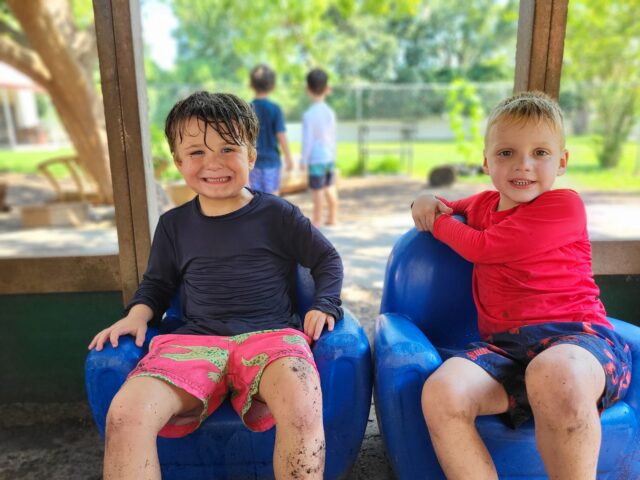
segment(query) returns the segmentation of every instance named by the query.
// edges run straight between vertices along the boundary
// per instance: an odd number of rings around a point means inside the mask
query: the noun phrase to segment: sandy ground
[[[412,225],[408,205],[425,186],[421,182],[403,177],[367,177],[342,180],[340,184],[340,225],[322,230],[333,241],[344,260],[346,273],[343,294],[344,303],[361,321],[371,341],[376,316],[378,311],[385,262],[395,240]],[[41,406],[27,405],[0,406],[0,479],[99,479],[104,448],[85,403]],[[7,203],[15,208],[0,214],[0,248],[6,239],[5,235],[21,235],[17,206],[44,200],[53,196],[46,184],[36,176],[20,176],[0,173],[0,180],[8,183]],[[372,408],[360,454],[349,479],[381,480],[393,477],[384,453],[384,449]],[[622,216],[619,228],[611,223],[611,212],[625,205],[637,212],[640,204],[640,195],[612,195],[589,194],[583,195],[589,208],[596,212],[596,221],[593,226],[596,232],[606,222],[598,223],[598,214],[606,221],[608,231],[602,227],[603,236],[629,235],[628,214]],[[482,185],[457,184],[452,187],[433,192],[453,199],[465,196],[484,189]],[[305,213],[310,214],[311,203],[309,192],[288,195],[287,199],[300,206]],[[113,228],[112,214],[107,210],[96,211],[93,224],[99,228]],[[631,232],[631,236],[640,237],[637,233]]]

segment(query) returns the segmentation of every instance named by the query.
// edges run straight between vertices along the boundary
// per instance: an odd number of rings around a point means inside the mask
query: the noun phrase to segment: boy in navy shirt
[[[107,416],[104,479],[160,478],[156,436],[179,437],[190,433],[230,395],[232,405],[249,429],[262,432],[276,425],[277,430],[273,472],[277,478],[323,478],[325,450],[320,383],[309,344],[342,317],[341,301],[342,263],[335,249],[296,207],[277,197],[244,187],[256,160],[257,119],[251,106],[233,95],[198,92],[177,103],[167,117],[165,132],[177,166],[188,186],[198,194],[192,201],[161,216],[154,237],[147,270],[124,318],[97,334],[88,347],[100,350],[107,341],[117,348],[119,335],[135,335],[137,345],[142,346],[149,320],[161,318],[173,293],[181,286],[184,326],[171,334],[155,336],[146,354],[114,397]],[[294,313],[289,294],[290,280],[298,263],[311,269],[316,289],[314,301],[303,321]]]

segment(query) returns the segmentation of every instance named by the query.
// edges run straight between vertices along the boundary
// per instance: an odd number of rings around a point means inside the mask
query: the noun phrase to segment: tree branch
[[[0,17],[0,37],[7,35],[16,43],[21,46],[25,48],[31,48],[27,38],[24,33],[15,29],[10,25],[4,21]]]
[[[77,32],[74,42],[74,50],[78,59],[85,69],[86,71],[90,71],[95,66],[97,59],[97,50],[95,26],[91,24],[85,31]]]
[[[12,66],[25,75],[29,77],[34,81],[45,88],[51,79],[50,73],[38,55],[33,51],[21,45],[8,36],[0,36],[0,60]]]

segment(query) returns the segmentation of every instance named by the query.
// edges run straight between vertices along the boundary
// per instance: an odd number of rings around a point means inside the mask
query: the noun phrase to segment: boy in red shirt
[[[584,204],[576,192],[564,189],[551,190],[556,177],[565,173],[568,161],[561,111],[557,103],[541,92],[526,92],[504,100],[492,112],[487,123],[483,167],[497,189],[452,202],[429,195],[418,196],[411,209],[417,230],[430,232],[473,264],[473,293],[478,312],[479,332],[483,340],[454,355],[429,377],[423,388],[422,408],[436,454],[448,479],[498,479],[494,464],[474,425],[477,415],[501,414],[514,428],[534,415],[538,448],[550,479],[595,479],[601,438],[599,412],[625,395],[631,376],[631,358],[628,345],[614,332],[606,317],[593,276]],[[454,213],[467,217],[466,225],[451,217]]]

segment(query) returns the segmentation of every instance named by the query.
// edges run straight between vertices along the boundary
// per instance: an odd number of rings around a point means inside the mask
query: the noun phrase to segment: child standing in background
[[[313,209],[312,224],[317,227],[322,224],[323,203],[326,198],[328,206],[328,213],[326,225],[334,225],[337,220],[338,199],[335,187],[336,175],[336,121],[334,111],[325,103],[325,98],[328,93],[328,75],[322,69],[315,69],[307,74],[307,93],[313,101],[313,105],[309,107],[303,115],[301,168],[306,169],[308,166],[309,182],[313,197]]]
[[[266,65],[258,65],[250,72],[250,84],[255,93],[255,97],[251,104],[258,118],[260,128],[257,140],[257,158],[254,169],[250,173],[249,179],[251,188],[255,190],[278,195],[280,190],[282,162],[280,156],[280,148],[284,155],[287,171],[292,170],[293,164],[286,133],[284,116],[280,107],[268,97],[275,87],[276,75],[274,71]]]

